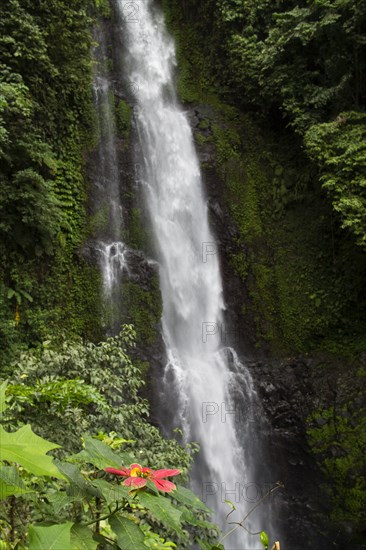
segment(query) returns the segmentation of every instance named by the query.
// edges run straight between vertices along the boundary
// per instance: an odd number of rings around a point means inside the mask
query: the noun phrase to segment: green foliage
[[[95,0],[95,4],[98,11],[104,18],[109,18],[111,15],[111,8],[110,1],[108,0]]]
[[[236,2],[232,0],[218,0],[207,21],[217,42],[221,44],[220,57],[216,64],[216,75],[221,73],[223,81],[228,82],[245,104],[250,103],[268,113],[274,107],[282,110],[301,133],[310,125],[327,116],[329,108],[336,107],[347,101],[356,105],[365,100],[364,62],[362,58],[365,46],[360,30],[365,20],[365,10],[362,2],[341,1],[273,3],[268,0]],[[205,1],[205,9],[209,8],[210,1]]]
[[[364,452],[366,444],[366,411],[364,407],[355,407],[352,402],[327,409],[314,411],[308,420],[308,441],[320,465],[330,481],[326,486],[322,487],[331,504],[331,519],[336,524],[344,524],[350,521],[362,529],[366,518],[366,478],[364,468]]]
[[[84,406],[94,403],[97,409],[101,411],[106,410],[107,406],[107,402],[96,389],[95,387],[87,384],[82,380],[78,379],[70,380],[63,380],[51,375],[51,376],[42,378],[42,380],[36,380],[34,386],[27,386],[23,384],[11,384],[8,388],[7,394],[13,396],[17,399],[18,404],[22,403],[31,408],[42,408],[42,406],[49,406],[53,410],[55,414],[63,414],[68,407],[79,406],[88,408]],[[20,376],[27,377],[25,373]]]
[[[151,290],[145,289],[133,282],[125,282],[122,288],[122,302],[128,321],[133,324],[136,330],[138,342],[144,342],[151,345],[155,342],[156,336],[156,330],[161,318],[162,306],[158,277],[156,275],[151,282],[152,286]]]
[[[111,517],[110,522],[111,527],[117,536],[117,544],[119,548],[128,548],[132,550],[144,550],[144,535],[142,531],[137,524],[136,524],[130,519],[126,517],[116,515]]]
[[[51,475],[55,477],[63,478],[55,466],[53,465],[52,458],[46,455],[47,452],[60,446],[46,442],[31,431],[30,425],[26,425],[14,433],[6,432],[0,425],[0,436],[1,440],[0,461],[14,462],[22,466],[32,473],[39,476],[46,475]]]
[[[29,543],[28,548],[35,550],[40,549],[71,550],[104,548],[108,542],[108,547],[138,549],[159,547],[166,548],[177,546],[171,541],[166,541],[162,534],[176,540],[181,548],[189,548],[198,536],[211,540],[210,531],[218,535],[217,527],[207,522],[197,522],[194,516],[196,512],[207,517],[210,512],[188,489],[180,489],[185,496],[185,505],[171,497],[162,496],[155,488],[153,493],[148,489],[133,491],[108,479],[103,471],[106,466],[119,467],[135,460],[127,454],[116,454],[107,444],[89,437],[84,438],[84,451],[70,457],[67,462],[55,462],[46,453],[57,446],[35,435],[28,424],[13,434],[1,428],[2,448],[0,460],[16,464],[8,466],[0,465],[0,509],[7,514],[6,498],[16,495],[19,501],[10,501],[10,511],[7,520],[11,531],[3,530],[3,539],[14,543],[15,528],[14,513],[16,507],[23,507],[22,525],[17,526],[18,542],[25,542],[28,533]],[[27,499],[28,491],[37,491],[37,500]],[[30,478],[21,467],[37,475]],[[2,394],[0,406],[5,409],[4,398]],[[44,522],[37,521],[39,511]],[[65,481],[48,480],[49,476]]]
[[[7,385],[7,381],[5,381],[1,383],[0,388],[0,420],[2,420],[3,414],[6,408],[6,400],[5,396]]]
[[[116,109],[116,123],[118,134],[124,139],[125,143],[125,147],[127,147],[129,143],[129,138],[131,130],[132,118],[132,107],[123,100],[119,100]]]
[[[45,550],[45,548],[52,550],[72,550],[71,541],[71,531],[72,523],[70,522],[66,522],[68,523],[44,527],[40,526],[29,526],[29,550]]]
[[[31,492],[31,489],[27,488],[21,478],[17,469],[13,466],[8,466],[0,465],[0,499],[4,499],[10,496],[16,496],[30,492]]]
[[[53,249],[53,243],[62,225],[62,216],[60,208],[51,180],[44,177],[50,175],[49,169],[55,165],[55,161],[52,157],[48,146],[40,142],[37,136],[29,138],[26,132],[30,130],[32,123],[27,110],[19,110],[17,101],[7,100],[6,95],[0,95],[0,116],[4,121],[4,128],[8,138],[3,146],[2,155],[7,167],[0,175],[0,214],[1,218],[0,229],[0,234],[4,243],[9,249],[18,248],[27,256],[32,249],[38,257],[45,252],[51,254]],[[29,128],[21,128],[22,136],[13,135],[12,128],[22,121],[24,116],[24,127],[28,124]],[[2,93],[10,93],[14,90],[3,80]],[[11,159],[13,155],[23,159],[23,167],[17,159],[14,163]],[[0,80],[7,77],[7,73],[1,72]]]
[[[92,531],[88,527],[78,524],[74,524],[71,529],[71,544],[73,550],[97,550],[98,546],[97,542],[94,540]]]
[[[106,434],[97,436],[114,444],[118,444],[118,439],[113,443],[115,439],[112,432],[123,433],[127,441],[124,445],[127,450],[133,450],[143,461],[156,467],[164,467],[172,463],[178,465],[186,477],[191,459],[186,451],[190,451],[190,446],[185,450],[174,440],[167,442],[160,434],[158,429],[148,424],[148,403],[138,395],[145,383],[138,368],[131,361],[127,353],[134,345],[135,334],[131,326],[126,326],[119,336],[109,338],[98,345],[83,341],[65,342],[60,346],[49,340],[37,349],[25,352],[7,368],[12,374],[12,380],[6,388],[8,407],[4,422],[13,429],[22,424],[29,422],[41,437],[51,438],[55,432],[61,445],[68,450],[77,450],[81,436],[85,433]]]
[[[83,170],[85,151],[95,143],[95,115],[93,110],[91,85],[92,63],[90,52],[92,41],[91,27],[96,14],[94,0],[78,0],[69,4],[61,0],[37,3],[27,1],[10,0],[4,7],[0,23],[0,152],[1,161],[0,176],[0,301],[0,358],[11,355],[18,346],[42,339],[51,324],[62,326],[71,332],[90,335],[90,321],[97,325],[96,316],[91,313],[98,305],[98,300],[94,294],[94,306],[86,303],[93,293],[82,288],[87,281],[86,268],[80,278],[80,258],[76,257],[85,232],[85,218],[86,188]],[[73,297],[78,299],[66,304],[71,280],[74,280]],[[24,291],[34,299],[34,306],[31,311],[22,298],[27,298]],[[79,302],[78,321],[69,311]],[[8,304],[5,298],[13,291],[13,295]],[[95,279],[88,274],[91,288]],[[20,306],[17,310],[13,300]]]
[[[305,142],[310,155],[317,163],[334,208],[343,226],[353,232],[359,244],[364,245],[365,226],[364,197],[364,161],[363,157],[364,125],[363,111],[366,106],[366,45],[362,32],[366,19],[366,9],[363,1],[339,0],[300,3],[244,0],[202,0],[198,8],[194,0],[187,0],[181,5],[173,0],[165,0],[164,4],[170,26],[178,40],[179,78],[182,100],[218,103],[208,92],[214,91],[225,100],[242,108],[253,110],[266,126],[271,123],[281,133],[290,126]],[[349,116],[349,122],[342,127],[342,121]],[[204,36],[210,36],[210,42],[204,40]],[[285,195],[283,184],[279,192]]]
[[[54,0],[35,10],[31,2],[20,3],[16,0],[12,0],[6,4],[1,22],[1,34],[0,49],[3,64],[0,73],[1,90],[0,103],[0,123],[3,129],[2,154],[5,164],[1,172],[2,192],[0,199],[2,218],[1,230],[8,243],[8,248],[18,246],[29,255],[51,254],[58,233],[62,230],[69,230],[70,221],[63,207],[68,205],[60,191],[67,178],[63,172],[66,166],[63,153],[68,153],[68,164],[74,163],[74,170],[80,173],[81,157],[72,160],[72,151],[78,148],[80,155],[81,134],[89,124],[91,63],[87,55],[91,42],[89,27],[90,19],[83,10],[88,7],[89,1],[79,2],[79,6],[68,8],[61,2]],[[77,188],[77,180],[73,182],[74,195]]]
[[[131,248],[138,250],[142,250],[146,252],[150,251],[152,246],[151,241],[151,236],[144,226],[143,227],[141,209],[135,207],[130,209],[128,215],[128,229],[125,233],[126,240]]]
[[[152,484],[137,492],[115,482],[115,478],[103,472],[106,467],[121,468],[139,460],[154,467],[179,466],[183,472],[182,479],[186,478],[191,459],[188,453],[190,445],[185,450],[174,441],[163,440],[157,429],[147,423],[147,404],[138,394],[143,382],[125,352],[134,343],[134,333],[131,327],[126,327],[118,337],[110,338],[99,345],[77,343],[65,345],[61,351],[53,350],[51,342],[45,342],[43,348],[22,354],[19,364],[13,364],[15,383],[3,382],[0,386],[0,408],[3,424],[13,431],[6,431],[1,425],[0,478],[0,511],[7,527],[0,526],[2,538],[10,544],[16,541],[30,548],[60,548],[73,550],[107,548],[188,548],[198,539],[210,541],[218,535],[216,526],[207,521],[211,511],[189,490],[181,486],[169,496],[162,496]],[[65,450],[34,433],[28,423],[14,431],[15,426],[34,419],[36,432],[47,436],[57,432],[71,451],[80,449],[80,434],[85,428],[91,433],[98,431],[98,436],[83,435],[83,450],[70,456]],[[119,436],[115,431],[106,436],[97,428],[106,427],[108,423],[129,439]],[[47,453],[54,450],[64,461],[55,460]],[[20,523],[15,519],[18,513],[23,518]]]
[[[310,127],[305,136],[305,144],[312,158],[317,162],[321,169],[321,180],[331,199],[335,211],[339,213],[342,221],[342,227],[347,228],[354,234],[359,244],[364,247],[366,246],[366,119],[365,113],[345,112],[340,114],[334,122],[324,123]]]

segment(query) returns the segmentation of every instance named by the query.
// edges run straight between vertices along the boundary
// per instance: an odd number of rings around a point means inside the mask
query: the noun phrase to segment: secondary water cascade
[[[103,234],[98,240],[96,247],[102,271],[104,296],[108,306],[108,313],[105,323],[108,330],[117,322],[113,309],[114,294],[118,288],[123,271],[127,270],[126,253],[126,246],[121,240],[123,221],[120,193],[120,187],[114,113],[111,103],[113,99],[112,90],[107,64],[107,51],[106,36],[103,28],[97,28],[96,33],[96,40],[98,45],[94,52],[95,64],[94,87],[94,101],[97,113],[100,138],[97,154],[97,163],[93,170],[95,215],[103,216],[107,221],[106,228]]]
[[[200,442],[201,451],[193,472],[193,485],[210,507],[215,509],[218,521],[226,531],[225,516],[230,510],[224,501],[229,498],[239,510],[235,517],[239,522],[255,500],[245,497],[245,487],[258,481],[256,463],[261,460],[254,422],[258,405],[250,374],[239,361],[235,351],[224,346],[219,337],[224,312],[223,290],[216,244],[208,224],[208,212],[199,165],[188,120],[177,99],[174,86],[175,52],[174,43],[166,31],[163,16],[151,0],[124,1],[115,0],[120,19],[120,28],[126,48],[123,61],[126,81],[134,98],[134,121],[138,137],[136,164],[140,165],[139,177],[157,250],[163,306],[162,327],[167,356],[160,399],[162,424],[169,425],[163,418],[169,416],[172,425],[181,426],[187,440]],[[231,550],[259,549],[259,540],[240,528],[226,543]],[[269,527],[268,518],[256,513],[255,518],[246,523],[247,528],[258,531]],[[111,283],[110,268],[105,266],[105,283]],[[108,267],[111,256],[106,253]],[[242,405],[240,410],[236,407],[239,400]]]

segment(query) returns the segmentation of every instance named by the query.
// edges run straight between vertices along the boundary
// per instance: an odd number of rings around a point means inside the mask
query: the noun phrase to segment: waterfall
[[[256,467],[255,461],[263,458],[255,455],[256,437],[249,423],[256,396],[249,372],[239,361],[234,350],[227,349],[222,337],[224,304],[222,283],[216,243],[209,227],[207,203],[204,194],[200,168],[188,119],[177,100],[174,86],[175,50],[174,43],[166,31],[162,14],[150,0],[131,2],[116,0],[120,23],[126,46],[124,57],[125,76],[134,99],[134,118],[137,131],[141,185],[155,243],[160,269],[160,283],[163,301],[162,327],[167,356],[160,399],[163,425],[174,424],[183,427],[186,440],[198,441],[201,448],[193,473],[193,487],[216,513],[216,519],[224,530],[229,530],[224,519],[230,510],[224,499],[232,500],[238,510],[235,518],[238,522],[252,506],[250,500],[243,497],[243,487],[254,482]],[[227,548],[251,550],[260,546],[259,540],[240,529],[227,542]],[[236,398],[249,405],[243,420],[236,411]],[[245,525],[258,531],[269,526],[260,524],[257,511],[254,519]]]
[[[98,216],[104,220],[104,228],[98,238],[95,248],[98,254],[103,280],[103,290],[106,309],[104,323],[108,332],[119,330],[118,298],[119,294],[119,287],[123,272],[128,270],[126,255],[127,248],[121,240],[123,221],[120,193],[120,186],[114,112],[114,100],[110,77],[108,69],[106,35],[102,26],[95,30],[97,46],[94,51],[95,69],[93,90],[99,128],[100,139],[97,151],[97,162],[93,170],[94,196],[94,216]]]

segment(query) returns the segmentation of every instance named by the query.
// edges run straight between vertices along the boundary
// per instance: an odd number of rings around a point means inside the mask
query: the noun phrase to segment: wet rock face
[[[357,378],[355,369],[351,367],[345,370],[344,362],[335,358],[331,361],[329,357],[313,354],[280,361],[269,360],[248,362],[264,412],[272,427],[272,431],[268,436],[268,444],[274,479],[282,481],[286,487],[278,497],[278,506],[274,508],[277,515],[276,520],[285,548],[322,550],[328,548],[364,550],[366,545],[361,541],[362,536],[353,525],[342,524],[336,530],[332,525],[330,518],[332,507],[326,487],[333,483],[321,470],[320,465],[324,459],[335,459],[347,456],[347,450],[342,445],[342,439],[335,445],[329,445],[317,460],[310,446],[307,431],[312,428],[323,428],[328,422],[321,416],[310,417],[314,411],[328,410],[332,407],[352,425],[355,410],[360,411],[366,404],[366,377]],[[364,475],[361,470],[355,475]],[[355,379],[359,380],[355,388]]]
[[[326,548],[329,540],[321,535],[322,527],[318,516],[327,513],[319,488],[324,480],[306,442],[306,418],[311,413],[314,388],[311,376],[311,369],[307,362],[300,360],[287,363],[271,362],[251,362],[250,367],[264,411],[272,426],[272,432],[269,437],[269,449],[274,476],[284,483],[285,488],[278,497],[277,508],[275,505],[276,520],[281,536],[281,542],[285,548],[316,549]]]
[[[259,353],[254,347],[257,340],[253,315],[247,312],[243,316],[243,305],[249,302],[248,289],[234,271],[230,263],[233,254],[239,253],[245,256],[248,252],[238,245],[239,239],[239,230],[233,222],[225,196],[225,184],[217,168],[216,148],[214,143],[212,127],[215,122],[215,110],[208,105],[199,104],[185,106],[187,114],[191,124],[198,156],[201,166],[204,185],[207,197],[211,227],[217,244],[221,265],[221,271],[224,283],[223,288],[226,307],[224,314],[223,343],[234,345],[236,350],[246,355],[250,354],[258,357]]]

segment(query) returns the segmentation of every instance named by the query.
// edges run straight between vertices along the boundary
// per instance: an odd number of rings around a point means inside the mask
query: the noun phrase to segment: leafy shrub
[[[172,464],[178,465],[186,480],[191,459],[190,454],[196,450],[195,444],[188,445],[185,451],[175,440],[168,441],[163,438],[157,428],[148,423],[149,406],[147,401],[139,396],[139,392],[145,383],[138,368],[131,361],[127,353],[134,344],[135,334],[133,328],[127,324],[118,336],[111,337],[98,345],[80,340],[76,342],[64,342],[60,348],[51,341],[44,342],[40,348],[24,352],[17,361],[7,368],[12,378],[7,390],[8,408],[4,421],[7,426],[13,428],[30,422],[38,434],[47,438],[52,438],[56,432],[59,443],[70,452],[79,448],[81,436],[86,432],[96,435],[100,432],[106,434],[112,432],[123,433],[125,438],[131,442],[126,445],[144,463],[158,468]]]
[[[135,549],[180,547],[187,548],[199,536],[209,540],[218,533],[216,526],[207,521],[210,511],[191,491],[183,487],[178,487],[167,496],[162,496],[152,482],[139,491],[117,484],[103,469],[110,467],[120,468],[122,464],[135,462],[129,453],[116,453],[106,444],[90,437],[84,437],[84,449],[78,454],[66,457],[63,462],[55,460],[46,453],[60,447],[36,435],[28,424],[14,432],[5,431],[0,425],[0,433],[2,444],[0,458],[0,507],[2,518],[0,525],[2,540],[7,542],[6,548],[24,547],[24,542],[30,550],[44,550],[51,547],[66,550],[108,548]],[[0,387],[0,411],[4,411],[6,383]],[[20,522],[16,511],[22,517]],[[167,541],[167,537],[176,541]]]

